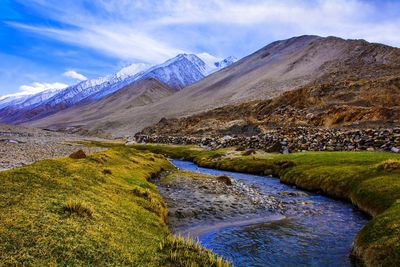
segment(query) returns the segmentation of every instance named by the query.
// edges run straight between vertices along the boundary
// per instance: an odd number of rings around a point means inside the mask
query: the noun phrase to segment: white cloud
[[[154,38],[149,36],[126,25],[120,24],[99,23],[87,25],[83,28],[71,30],[60,29],[38,26],[25,25],[20,23],[8,22],[8,24],[18,28],[27,30],[69,43],[98,50],[106,54],[125,60],[136,60],[154,63],[158,63],[184,51],[173,48]]]
[[[0,100],[2,100],[8,98],[20,97],[24,96],[33,95],[47,90],[51,90],[54,91],[63,89],[69,86],[69,85],[62,83],[58,82],[52,83],[47,83],[35,82],[29,85],[21,85],[19,89],[20,89],[17,93],[9,94],[1,96],[0,95]]]
[[[159,63],[182,52],[193,52],[214,49],[224,54],[229,46],[226,57],[234,52],[234,44],[241,45],[245,39],[248,47],[255,42],[266,45],[268,41],[306,34],[315,34],[323,36],[333,35],[346,38],[363,38],[369,41],[386,43],[391,45],[400,46],[400,36],[398,32],[400,25],[400,19],[394,10],[399,10],[400,4],[393,1],[386,3],[356,0],[288,0],[284,1],[266,0],[162,0],[155,2],[151,1],[113,0],[99,0],[91,2],[90,9],[82,0],[70,1],[65,4],[56,0],[17,0],[22,4],[35,9],[43,15],[68,27],[57,28],[46,25],[31,25],[15,22],[6,22],[17,28],[33,32],[67,43],[96,50],[124,61],[140,61],[150,63]]]
[[[64,71],[63,76],[71,78],[76,80],[83,81],[88,79],[87,77],[73,70],[70,70],[65,72]]]
[[[38,93],[43,91],[52,89],[57,90],[63,89],[67,87],[68,87],[68,85],[63,83],[58,82],[52,83],[47,83],[35,82],[30,85],[24,85],[20,86],[20,91],[19,93],[28,95]]]

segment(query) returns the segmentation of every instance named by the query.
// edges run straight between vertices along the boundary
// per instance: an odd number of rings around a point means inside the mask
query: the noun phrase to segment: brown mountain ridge
[[[322,127],[326,128],[335,127],[355,127],[360,128],[380,126],[391,127],[400,125],[400,76],[389,76],[366,81],[365,80],[337,82],[307,86],[296,90],[285,92],[280,96],[267,100],[252,101],[236,105],[231,105],[211,110],[187,117],[171,119],[163,119],[158,123],[143,130],[140,134],[153,135],[192,135],[255,134],[264,132],[272,128],[283,127]]]
[[[192,115],[228,105],[239,105],[246,102],[256,101],[233,108],[251,109],[243,114],[250,113],[257,101],[258,109],[263,102],[266,110],[261,113],[270,116],[267,123],[264,118],[261,121],[271,125],[273,121],[291,117],[290,112],[294,112],[292,120],[301,119],[306,124],[312,119],[312,125],[326,126],[346,124],[348,120],[353,123],[357,121],[395,121],[391,114],[396,115],[396,102],[386,103],[383,108],[393,109],[388,113],[379,107],[382,98],[397,99],[398,85],[396,80],[400,73],[400,49],[380,44],[369,43],[363,40],[346,40],[335,37],[301,36],[272,43],[256,52],[180,91],[144,105],[132,105],[122,113],[116,108],[104,117],[94,116],[104,103],[97,102],[88,110],[81,106],[71,108],[42,119],[30,122],[31,126],[60,129],[69,127],[84,128],[94,132],[107,132],[116,135],[131,135],[146,127],[159,122],[161,118],[178,118]],[[341,123],[329,118],[328,113],[333,117],[341,115],[339,108],[354,108],[354,115],[360,119],[343,119],[346,123]],[[294,107],[297,111],[290,111],[284,100],[291,97],[297,100]],[[77,114],[94,113],[83,116],[77,122]],[[275,114],[279,112],[287,114],[279,116]],[[234,113],[238,116],[243,116],[242,113]],[[282,93],[298,90],[288,94]],[[380,101],[373,103],[375,98]],[[347,112],[343,117],[350,116]],[[372,106],[378,110],[372,111]],[[295,113],[301,111],[301,115]]]

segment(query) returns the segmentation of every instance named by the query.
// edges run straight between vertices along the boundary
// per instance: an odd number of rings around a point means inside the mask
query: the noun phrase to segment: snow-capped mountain
[[[127,85],[140,80],[154,78],[175,89],[179,90],[198,81],[211,73],[229,65],[228,62],[233,62],[230,58],[226,59],[226,63],[216,62],[212,65],[208,65],[196,55],[190,54],[181,54],[161,64],[157,65],[151,67],[145,64],[133,64],[124,68],[112,75],[90,80],[84,81],[76,85],[70,87],[55,95],[46,101],[46,105],[54,106],[60,104],[68,105],[73,105],[84,100],[98,100],[121,89]]]
[[[237,58],[233,56],[229,56],[228,58],[221,60],[223,61],[215,62],[214,65],[216,68],[216,70],[219,70],[225,68],[229,66],[237,61]]]
[[[208,75],[232,64],[236,59],[232,57],[219,61],[212,62],[212,59],[218,59],[209,55],[207,63],[198,56],[193,54],[180,54],[175,57],[161,64],[152,66],[142,63],[136,64],[132,64],[123,68],[117,72],[111,75],[89,80],[83,81],[75,85],[59,90],[54,89],[45,91],[31,96],[21,96],[14,99],[6,99],[0,100],[0,109],[9,108],[26,111],[34,110],[39,110],[40,116],[44,116],[58,111],[82,102],[93,101],[99,100],[137,81],[154,78],[175,90],[179,90],[196,82],[202,79]]]
[[[177,90],[179,90],[198,81],[206,76],[206,71],[207,67],[205,63],[199,58],[195,55],[191,54],[180,54],[173,59],[168,60],[162,64],[154,66],[145,72],[141,73],[132,78],[131,82],[145,79],[154,78],[164,83]]]
[[[64,90],[65,89],[61,89],[57,88],[58,89],[49,89],[38,93],[33,95],[30,95],[25,98],[24,97],[24,101],[19,103],[18,106],[20,108],[31,107],[31,108],[41,104],[42,103],[46,101],[58,93]]]
[[[4,96],[0,98],[0,109],[10,106],[14,106],[18,105],[22,103],[32,95],[13,95],[11,96]]]

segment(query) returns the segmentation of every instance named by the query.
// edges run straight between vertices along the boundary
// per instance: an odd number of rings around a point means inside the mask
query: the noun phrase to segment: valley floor
[[[103,147],[106,151],[97,152],[81,159],[63,158],[42,160],[28,166],[0,172],[0,265],[104,265],[179,266],[228,266],[226,262],[193,242],[171,236],[167,226],[167,210],[163,199],[150,179],[162,171],[172,170],[173,167],[163,155],[173,158],[191,160],[200,166],[246,173],[265,175],[272,174],[280,177],[281,181],[306,189],[349,201],[374,218],[357,234],[353,246],[353,254],[368,266],[399,266],[400,259],[400,154],[377,152],[318,152],[296,153],[286,155],[261,152],[253,150],[237,151],[232,148],[207,150],[194,146],[148,145],[136,145],[126,146],[118,143],[91,141],[85,143],[91,152],[96,147]],[[178,184],[182,175],[196,179],[192,174],[173,173],[166,177],[162,182]],[[273,199],[265,199],[272,205],[276,204]],[[199,188],[206,186],[203,182],[198,184]],[[242,198],[240,190],[236,194],[238,198]]]
[[[77,135],[68,134],[18,126],[6,125],[0,124],[0,171],[28,165],[40,160],[52,158],[65,157],[78,150],[82,149],[85,153],[90,154],[105,149],[98,147],[87,147],[76,142],[84,139],[97,140],[102,140],[102,139],[90,137],[84,137]]]
[[[357,234],[353,244],[353,255],[368,266],[399,266],[400,260],[400,155],[392,153],[380,152],[317,152],[295,153],[286,155],[249,151],[240,152],[232,149],[207,150],[192,146],[154,145],[133,145],[134,148],[161,154],[174,158],[190,160],[203,167],[247,173],[264,175],[271,174],[278,176],[282,182],[294,185],[300,188],[324,194],[349,201],[374,218]]]

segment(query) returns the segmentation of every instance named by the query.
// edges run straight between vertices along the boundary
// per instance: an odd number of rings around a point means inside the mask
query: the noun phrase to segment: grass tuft
[[[168,266],[174,266],[178,267],[197,266],[224,267],[228,267],[232,266],[229,262],[225,260],[221,257],[217,256],[209,250],[202,248],[198,240],[194,240],[189,238],[186,238],[180,235],[176,236],[170,234],[166,239],[162,240],[159,245],[160,251],[166,255],[163,265]]]
[[[74,214],[78,215],[80,217],[84,217],[93,218],[93,211],[91,207],[86,203],[84,201],[78,200],[68,199],[70,200],[67,200],[63,208],[64,212],[65,212],[71,215]]]
[[[395,171],[400,170],[400,160],[387,160],[378,164],[377,167],[378,169],[386,171]]]
[[[112,173],[113,172],[109,169],[104,169],[103,172],[103,174],[107,175],[111,175]]]

